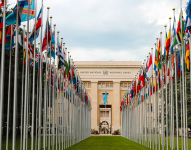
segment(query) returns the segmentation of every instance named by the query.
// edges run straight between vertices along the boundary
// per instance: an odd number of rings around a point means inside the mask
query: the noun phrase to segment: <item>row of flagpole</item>
[[[180,0],[180,16],[176,32],[175,27],[176,23],[175,16],[175,10],[173,7],[173,27],[171,30],[171,16],[169,19],[169,32],[167,37],[166,32],[166,24],[165,27],[165,38],[164,55],[162,55],[162,32],[160,32],[160,37],[155,44],[155,50],[154,63],[153,60],[153,48],[145,60],[127,92],[121,101],[120,107],[122,122],[122,135],[123,137],[143,145],[151,149],[175,149],[180,150],[178,149],[188,150],[188,139],[187,116],[187,102],[188,98],[187,82],[190,82],[190,88],[191,86],[190,78],[186,78],[188,70],[189,70],[191,76],[191,68],[190,70],[191,63],[190,58],[191,54],[190,47],[190,42],[191,40],[190,35],[191,1],[189,1],[186,11],[187,16],[186,21],[183,20],[182,1]],[[179,141],[179,131],[181,131],[181,138]],[[180,125],[179,124],[179,118],[181,118]],[[180,87],[177,86],[179,82]],[[153,71],[153,66],[154,68],[154,74]],[[181,110],[179,114],[179,109]],[[187,32],[187,34],[183,33]]]
[[[12,149],[15,150],[18,145],[16,142],[16,133],[18,113],[18,95],[21,95],[21,112],[20,116],[21,120],[20,124],[20,143],[19,141],[20,150],[25,149],[29,146],[29,140],[31,140],[31,150],[36,149],[40,150],[41,148],[50,150],[50,148],[55,149],[65,149],[89,137],[91,132],[91,101],[81,79],[78,74],[73,61],[68,51],[68,59],[67,56],[67,48],[63,42],[63,38],[61,38],[61,42],[59,42],[59,31],[57,31],[57,44],[55,43],[56,32],[55,28],[57,24],[54,24],[54,30],[52,33],[52,17],[49,16],[49,7],[47,7],[47,15],[45,35],[43,40],[43,0],[41,0],[42,6],[38,18],[36,13],[37,5],[37,0],[32,1],[30,0],[17,0],[17,4],[10,15],[6,17],[6,1],[3,1],[4,5],[3,12],[4,12],[3,19],[3,29],[1,57],[1,69],[0,106],[0,119],[1,117],[0,126],[0,150],[2,149],[3,145],[3,122],[4,110],[3,112],[4,105],[4,101],[8,101],[7,110],[6,145],[6,150],[8,150],[9,144],[9,138],[10,104],[11,94],[10,90],[11,76],[11,63],[13,32],[13,24],[10,25],[10,49],[9,72],[8,83],[4,83],[5,69],[5,45],[7,44],[6,39],[8,31],[6,33],[6,27],[7,19],[12,22],[9,18],[16,16],[15,29],[16,36],[14,37],[14,41],[16,40],[14,47],[15,51],[14,81],[13,108],[13,122]],[[22,85],[18,87],[18,65],[20,65],[18,61],[19,47],[19,29],[20,21],[22,21],[23,7],[27,7],[27,32],[24,24],[23,29],[23,44]],[[29,33],[29,23],[32,9],[28,9],[35,4],[33,18],[35,21],[33,31]],[[4,84],[8,84],[8,100],[4,100]],[[40,33],[40,43],[36,44],[36,39]],[[56,64],[55,50],[59,62]],[[18,93],[18,88],[21,88],[22,93]],[[50,54],[50,58],[48,60],[48,54]],[[30,136],[29,138],[28,132],[30,132]],[[33,49],[31,44],[34,44]],[[40,135],[42,131],[43,136]],[[61,68],[58,69],[60,64]],[[49,18],[50,18],[50,25],[49,22]],[[32,112],[31,109],[31,104],[32,106]]]

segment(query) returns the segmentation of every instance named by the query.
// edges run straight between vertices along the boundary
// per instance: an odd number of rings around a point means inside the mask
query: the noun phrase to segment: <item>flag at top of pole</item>
[[[149,62],[148,67],[148,72],[147,77],[150,78],[153,74],[153,67],[152,58],[152,54],[150,54]]]
[[[104,103],[105,105],[107,101],[107,91],[105,91],[105,95],[103,99]]]

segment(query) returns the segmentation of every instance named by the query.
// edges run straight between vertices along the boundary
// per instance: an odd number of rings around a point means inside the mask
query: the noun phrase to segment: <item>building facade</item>
[[[127,91],[128,87],[129,87],[131,82],[135,77],[140,69],[142,62],[140,61],[75,61],[74,63],[77,71],[80,77],[84,84],[92,101],[92,105],[91,122],[92,129],[98,130],[101,134],[105,131],[109,133],[115,130],[121,130],[121,123],[120,102],[122,98]],[[105,95],[107,92],[107,102],[105,106],[103,103],[103,98]]]

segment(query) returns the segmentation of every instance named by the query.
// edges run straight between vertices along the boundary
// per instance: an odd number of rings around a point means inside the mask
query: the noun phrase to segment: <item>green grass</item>
[[[150,149],[146,147],[132,141],[126,139],[120,136],[92,136],[78,143],[71,147],[67,148],[67,150],[126,150],[124,149],[133,150],[148,150]],[[20,141],[18,138],[16,141],[16,145],[15,150],[20,150]],[[28,142],[27,149],[30,150],[31,150],[31,140],[29,137]],[[2,150],[6,150],[6,144],[5,140],[3,140],[2,145]],[[9,149],[7,150],[12,150],[12,142],[13,141],[9,140]],[[191,140],[188,140],[188,149],[190,149],[191,150]],[[43,142],[43,138],[41,138],[41,150],[43,150],[42,146]],[[179,139],[179,149],[181,149],[181,139]],[[175,150],[176,148],[176,137],[175,139]],[[168,140],[169,144],[170,144],[170,139]],[[61,145],[61,150],[62,148],[62,143]],[[52,150],[52,145],[50,149]],[[59,146],[58,144],[58,148],[59,150]],[[166,148],[167,147],[163,148],[166,149]],[[48,148],[45,149],[48,150]],[[56,145],[55,148],[56,150]],[[161,148],[162,150],[162,145]],[[56,141],[56,138],[55,139]],[[170,150],[170,147],[169,148]]]
[[[67,149],[68,150],[127,150],[125,149],[132,150],[149,150],[149,149],[143,146],[131,141],[119,136],[92,136],[85,140]]]

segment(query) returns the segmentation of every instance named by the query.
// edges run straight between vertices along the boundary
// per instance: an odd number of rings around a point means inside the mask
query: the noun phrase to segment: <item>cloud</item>
[[[156,41],[156,37],[160,37],[160,31],[164,32],[164,25],[167,24],[167,31],[169,27],[169,17],[173,16],[172,7],[176,8],[176,19],[177,21],[180,10],[179,1],[169,0],[168,1],[164,0],[156,1],[158,0],[139,0],[135,1],[119,0],[70,0],[55,0],[53,1],[44,1],[44,25],[46,17],[47,6],[50,6],[50,16],[53,16],[53,24],[56,24],[56,30],[60,31],[59,37],[63,37],[67,47],[71,50],[71,54],[74,59],[81,60],[122,60],[138,60],[143,61],[148,53],[154,45]],[[182,0],[183,7],[186,7],[186,0]],[[38,10],[41,8],[41,1],[38,1]],[[11,3],[16,3],[16,0],[10,0]],[[164,37],[163,39],[162,45],[164,45]]]

